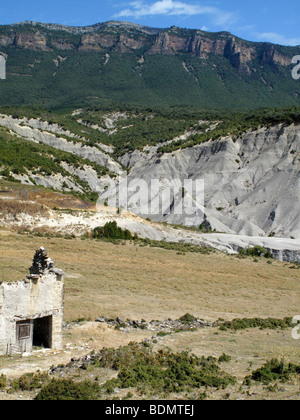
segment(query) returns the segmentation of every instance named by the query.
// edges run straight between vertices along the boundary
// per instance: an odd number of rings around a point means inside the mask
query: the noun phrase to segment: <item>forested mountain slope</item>
[[[196,30],[189,30],[176,27],[165,29],[150,28],[128,23],[116,22],[109,22],[87,27],[70,27],[59,25],[25,22],[20,24],[0,26],[0,52],[7,58],[7,79],[0,81],[0,105],[36,104],[55,107],[63,105],[88,104],[106,105],[135,104],[146,106],[192,106],[215,109],[247,109],[261,107],[296,105],[300,103],[300,82],[292,78],[292,57],[298,54],[298,48],[246,41],[226,32],[212,33]]]

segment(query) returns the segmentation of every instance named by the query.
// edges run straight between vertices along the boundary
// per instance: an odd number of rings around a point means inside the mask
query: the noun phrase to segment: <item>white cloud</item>
[[[300,38],[298,37],[293,38],[289,38],[281,34],[273,32],[264,32],[266,33],[256,34],[257,38],[263,41],[270,42],[275,44],[286,45],[295,46],[300,45]]]
[[[129,8],[122,10],[114,16],[118,18],[127,17],[133,17],[138,18],[146,16],[164,15],[165,16],[186,16],[207,15],[212,18],[212,23],[218,26],[223,26],[233,22],[235,19],[234,13],[230,12],[225,12],[215,7],[205,6],[186,3],[175,0],[159,0],[151,4],[147,4],[142,0],[137,0],[129,3]]]

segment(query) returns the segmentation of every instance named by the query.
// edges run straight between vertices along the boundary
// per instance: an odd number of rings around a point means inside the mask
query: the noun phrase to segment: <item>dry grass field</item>
[[[220,253],[205,255],[193,253],[180,254],[175,251],[146,247],[135,246],[134,244],[118,245],[106,242],[91,240],[35,237],[31,235],[20,235],[0,229],[0,280],[5,281],[15,281],[23,278],[28,272],[35,250],[41,246],[45,247],[58,268],[64,269],[65,275],[65,317],[66,321],[82,318],[93,320],[100,316],[120,316],[125,319],[144,319],[148,321],[155,319],[177,318],[188,312],[198,317],[209,320],[215,320],[219,318],[231,319],[235,317],[270,317],[281,318],[298,314],[300,299],[300,271],[289,268],[291,264],[274,261],[270,264],[266,259],[260,259],[255,263],[252,258],[242,259]]]
[[[60,352],[40,351],[28,357],[0,357],[0,372],[4,372],[8,377],[18,377],[24,373],[47,370],[50,366],[68,362],[73,357],[78,357],[105,347],[117,347],[133,341],[140,342],[146,338],[151,339],[153,332],[146,330],[123,332],[93,321],[100,316],[120,316],[124,319],[153,320],[176,319],[188,312],[202,319],[212,321],[222,318],[229,320],[238,317],[267,317],[282,318],[299,314],[300,292],[300,270],[291,268],[292,264],[266,259],[241,258],[216,252],[211,254],[181,253],[163,249],[138,246],[133,243],[120,244],[79,238],[67,239],[55,237],[48,238],[0,229],[0,281],[15,281],[25,277],[31,264],[34,252],[41,246],[45,247],[58,268],[63,269],[65,274],[65,321],[87,320],[64,330],[64,350]],[[208,398],[215,399],[300,399],[299,379],[272,389],[260,384],[248,388],[242,385],[244,377],[274,357],[299,364],[300,354],[299,341],[293,339],[290,330],[264,330],[252,329],[240,331],[221,331],[216,327],[200,329],[194,332],[175,333],[159,338],[154,346],[154,350],[165,349],[177,352],[187,350],[197,355],[218,357],[223,353],[229,354],[232,360],[223,367],[230,374],[238,378],[238,383],[223,390],[207,390]],[[36,393],[28,392],[8,394],[0,391],[0,399],[31,399]],[[103,382],[117,374],[104,368],[97,373]],[[79,373],[82,379],[94,379],[95,372],[89,370]],[[78,380],[78,370],[73,376]],[[140,394],[133,397],[141,398]]]

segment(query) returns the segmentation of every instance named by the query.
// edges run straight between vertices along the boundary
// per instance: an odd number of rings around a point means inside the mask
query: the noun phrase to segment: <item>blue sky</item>
[[[35,0],[15,0],[10,2],[2,0],[0,8],[0,24],[8,24],[28,20],[65,24],[65,25],[82,26],[110,20],[122,20],[155,27],[169,27],[174,25],[186,28],[201,29],[214,32],[225,30],[247,40],[272,42],[284,45],[300,45],[300,0],[246,0],[134,0],[130,1],[120,0],[53,0],[49,1]]]

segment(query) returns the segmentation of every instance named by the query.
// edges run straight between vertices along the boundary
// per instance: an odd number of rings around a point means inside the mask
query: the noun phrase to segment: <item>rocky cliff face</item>
[[[75,28],[58,25],[45,25],[32,22],[25,24],[11,25],[4,30],[0,28],[0,47],[14,46],[20,48],[45,51],[49,51],[57,49],[64,50],[76,49],[80,51],[92,51],[96,52],[111,50],[123,53],[133,53],[137,51],[142,51],[146,54],[159,54],[174,55],[180,53],[187,53],[204,60],[208,58],[210,54],[226,57],[235,68],[242,72],[251,73],[250,64],[254,59],[258,59],[264,64],[287,66],[291,63],[291,57],[282,53],[275,45],[266,44],[262,53],[259,47],[262,45],[244,41],[228,33],[224,32],[217,34],[213,34],[201,31],[183,30],[174,27],[163,30],[156,30],[131,24],[112,23],[96,25],[84,28]],[[75,39],[70,39],[70,33],[80,37]]]
[[[45,35],[38,31],[34,32],[28,32],[24,31],[19,33],[13,32],[9,35],[1,34],[0,32],[0,46],[12,46],[29,49],[36,50],[48,51],[52,50],[47,46],[47,39]]]
[[[131,168],[127,183],[133,186],[136,179],[144,181],[149,186],[144,195],[133,188],[132,197],[128,199],[131,211],[154,220],[180,224],[198,226],[202,224],[212,230],[229,233],[235,233],[253,236],[266,236],[276,234],[275,236],[300,238],[300,188],[299,184],[300,174],[300,126],[285,126],[281,125],[268,129],[264,128],[247,134],[235,141],[230,137],[208,142],[195,147],[161,155],[157,154],[156,148],[148,149],[146,153],[128,154],[122,158],[122,163]],[[180,192],[174,193],[173,208],[170,204],[170,196],[161,194],[160,199],[160,211],[154,214],[146,213],[145,209],[151,209],[157,197],[149,197],[150,186],[153,179],[161,180],[162,190],[173,186],[173,180],[177,180],[178,185],[184,186],[185,180],[203,180],[204,184],[203,202],[199,201],[199,205],[195,205],[197,196],[185,200],[186,212],[175,214],[174,205],[181,197]]]
[[[14,41],[14,45],[17,47],[27,48],[29,49],[38,50],[49,51],[50,49],[47,45],[47,41],[46,36],[38,31],[37,32],[29,33],[23,32],[25,33],[16,34]]]
[[[233,66],[242,71],[249,73],[251,73],[250,69],[249,69],[248,65],[257,55],[254,47],[248,47],[242,43],[237,41],[235,38],[231,38],[226,44],[223,55],[228,58]]]

